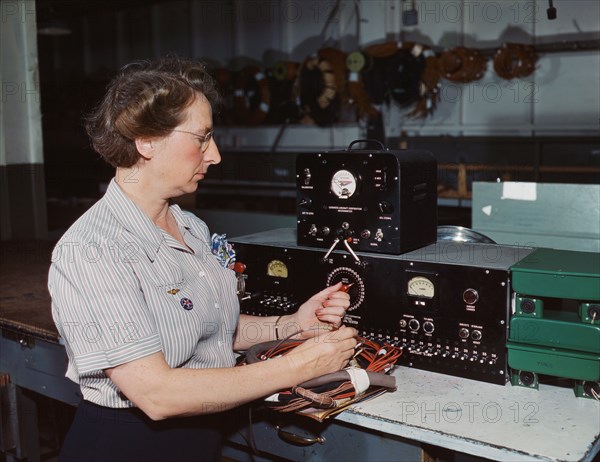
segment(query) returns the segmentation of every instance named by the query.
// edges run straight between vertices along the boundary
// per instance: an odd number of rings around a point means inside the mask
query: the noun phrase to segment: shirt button
[[[219,346],[223,346],[223,341],[219,340],[218,339],[218,344]]]
[[[198,274],[199,274],[199,276],[203,277],[205,276],[205,272],[201,270],[200,270]]]
[[[215,303],[215,308],[219,308],[220,307],[219,303]]]

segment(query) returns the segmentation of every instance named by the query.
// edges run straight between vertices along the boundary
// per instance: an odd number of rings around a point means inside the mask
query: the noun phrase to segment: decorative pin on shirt
[[[192,301],[188,298],[184,297],[185,298],[181,298],[180,303],[185,310],[192,310],[194,306]]]
[[[180,290],[176,288],[174,288],[169,290],[168,289],[167,293],[172,295],[176,295]]]
[[[233,269],[236,259],[235,252],[232,247],[228,242],[226,238],[226,234],[222,234],[220,235],[216,233],[212,235],[211,241],[212,247],[212,252],[215,256],[221,265],[226,268]]]

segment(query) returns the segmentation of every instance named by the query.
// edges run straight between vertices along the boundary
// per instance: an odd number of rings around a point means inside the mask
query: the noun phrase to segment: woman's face
[[[221,157],[215,141],[211,139],[207,146],[202,141],[204,136],[213,130],[211,106],[203,95],[198,95],[193,102],[186,110],[186,116],[183,122],[173,130],[171,134],[156,141],[153,158],[146,165],[150,168],[153,180],[159,183],[154,185],[163,189],[167,197],[176,197],[181,195],[195,192],[199,181],[205,177],[209,165],[220,163]]]

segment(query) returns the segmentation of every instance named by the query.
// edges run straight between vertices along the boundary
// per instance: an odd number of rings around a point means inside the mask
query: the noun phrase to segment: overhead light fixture
[[[51,20],[44,22],[40,23],[36,32],[40,35],[53,36],[63,36],[68,35],[72,33],[71,29],[65,21],[59,20]]]
[[[549,0],[549,6],[547,9],[547,18],[550,20],[555,20],[557,17],[557,10],[554,6],[553,4],[553,0]]]
[[[413,0],[410,3],[410,8],[402,12],[402,21],[403,25],[408,26],[413,26],[418,24],[418,12],[416,8],[416,2]]]

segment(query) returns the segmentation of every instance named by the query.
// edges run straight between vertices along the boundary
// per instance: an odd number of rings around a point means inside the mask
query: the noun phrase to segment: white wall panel
[[[500,46],[504,43],[513,42],[531,44],[533,40],[535,25],[538,20],[536,14],[536,3],[532,1],[502,1],[487,0],[474,2],[467,1],[463,2],[465,14],[464,21],[464,46],[478,48],[486,48]]]
[[[600,106],[600,87],[599,80],[600,56],[598,52],[587,52],[585,53],[556,54],[549,58],[541,58],[536,73],[536,82],[537,90],[534,111],[536,125],[557,127],[563,129],[571,127],[577,127],[598,130]]]
[[[360,46],[366,46],[376,43],[381,43],[390,40],[398,40],[401,21],[401,6],[399,0],[374,0],[360,3],[361,18],[360,27]],[[352,32],[352,28],[348,27],[348,32]]]
[[[536,35],[546,41],[556,35],[565,35],[581,33],[582,32],[595,33],[596,37],[600,37],[600,3],[596,0],[556,0],[553,2],[557,10],[557,18],[551,21],[547,20],[545,10],[548,2],[538,0],[536,4],[539,6],[538,17],[539,20],[536,24]]]
[[[280,55],[286,52],[281,49],[281,33],[283,27],[281,16],[284,9],[279,2],[265,1],[264,2],[236,0],[234,4],[233,18],[236,37],[235,46],[235,59],[240,60],[246,59],[262,64],[266,64],[264,60],[275,52]]]
[[[432,46],[443,48],[451,48],[457,46],[462,45],[462,26],[465,19],[462,0],[456,1],[419,0],[415,2],[415,6],[418,12],[418,24],[415,26],[404,26],[400,20],[400,29],[403,33],[406,40],[415,41]],[[407,10],[411,2],[402,1],[402,9]]]
[[[233,4],[231,0],[223,1],[190,1],[191,53],[193,57],[206,59],[224,67],[232,58],[234,53]]]
[[[316,52],[324,46],[339,45],[340,31],[348,19],[348,15],[353,13],[352,2],[345,0],[341,1],[341,6],[337,13],[331,16],[332,11],[335,5],[334,1],[295,0],[281,3],[288,5],[294,5],[297,13],[293,20],[284,21],[283,25],[286,35],[287,50],[292,61],[301,62],[308,56]],[[354,31],[354,19],[350,30]]]

